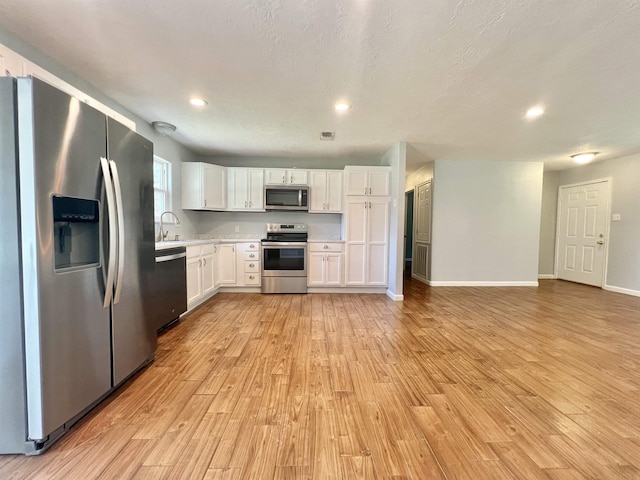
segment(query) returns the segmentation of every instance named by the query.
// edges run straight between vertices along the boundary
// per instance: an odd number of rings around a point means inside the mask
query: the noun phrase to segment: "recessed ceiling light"
[[[350,105],[349,105],[345,103],[339,103],[335,105],[335,110],[338,111],[345,111],[350,109]]]
[[[571,158],[577,163],[581,164],[585,164],[591,161],[599,152],[583,152],[585,153],[575,154],[571,155]]]
[[[203,107],[207,105],[208,103],[205,99],[197,97],[192,97],[190,100],[191,105],[198,107]]]
[[[536,106],[531,108],[526,112],[525,117],[528,119],[532,119],[536,118],[540,116],[544,113],[544,109],[540,106]]]

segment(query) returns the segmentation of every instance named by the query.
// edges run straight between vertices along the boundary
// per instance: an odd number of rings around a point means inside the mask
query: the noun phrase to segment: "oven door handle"
[[[305,247],[307,246],[307,242],[262,242],[262,246],[265,247],[271,248],[284,247]]]

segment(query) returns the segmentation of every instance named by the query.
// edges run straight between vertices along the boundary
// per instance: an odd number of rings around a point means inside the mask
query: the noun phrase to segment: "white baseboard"
[[[425,284],[429,285],[429,280],[426,278],[412,273],[410,277]]]
[[[557,279],[557,277],[553,274],[539,274],[538,277],[538,279]]]
[[[395,301],[403,301],[404,299],[404,295],[397,295],[392,292],[389,290],[387,290],[386,293],[387,296],[391,299]]]
[[[538,287],[538,281],[435,281],[431,280],[428,285],[438,287],[438,286],[483,287],[518,287],[529,286]]]
[[[606,285],[602,288],[605,290],[614,292],[633,296],[640,297],[640,291],[618,287],[610,285]]]
[[[307,293],[346,293],[369,294],[386,294],[386,287],[308,287]]]

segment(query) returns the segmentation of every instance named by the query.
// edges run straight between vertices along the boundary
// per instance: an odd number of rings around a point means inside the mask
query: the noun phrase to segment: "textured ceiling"
[[[396,141],[408,141],[421,158],[512,161],[527,160],[544,161],[549,169],[568,167],[568,154],[597,149],[602,159],[640,151],[640,6],[632,0],[459,0],[2,0],[0,4],[0,26],[44,53],[148,121],[163,120],[178,126],[174,139],[202,154],[303,157],[381,155]],[[524,112],[534,104],[544,105],[548,113],[534,121],[523,121]],[[186,103],[193,94],[208,99],[208,108],[197,111]],[[333,111],[334,102],[345,99],[353,108],[340,116]],[[335,142],[320,142],[319,132],[329,130],[337,132]]]

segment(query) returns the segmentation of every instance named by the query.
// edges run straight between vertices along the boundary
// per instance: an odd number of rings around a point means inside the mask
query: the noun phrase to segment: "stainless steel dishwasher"
[[[187,305],[186,262],[186,247],[182,246],[156,250],[156,268],[153,306],[156,330],[160,330],[178,319],[180,315],[186,311]]]

